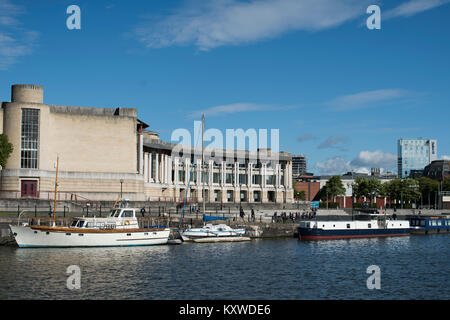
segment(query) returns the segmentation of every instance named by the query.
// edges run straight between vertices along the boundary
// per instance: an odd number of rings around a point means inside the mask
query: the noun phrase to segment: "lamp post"
[[[123,191],[122,186],[124,181],[122,180],[124,179],[120,179],[121,188],[120,189],[120,197],[122,200],[122,189]]]

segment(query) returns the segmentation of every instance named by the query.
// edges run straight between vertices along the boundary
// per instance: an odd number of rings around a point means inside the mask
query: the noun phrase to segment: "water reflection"
[[[264,240],[236,243],[211,243],[199,244],[187,243],[177,246],[164,246],[109,248],[25,249],[0,246],[0,299],[7,299],[434,299],[450,298],[449,290],[445,284],[448,280],[450,234],[425,237],[410,237],[315,241],[299,241],[294,239]],[[382,275],[382,290],[367,290],[367,267],[374,264],[380,266]],[[69,265],[78,265],[81,270],[81,289],[71,291],[66,288],[67,277],[66,270]]]

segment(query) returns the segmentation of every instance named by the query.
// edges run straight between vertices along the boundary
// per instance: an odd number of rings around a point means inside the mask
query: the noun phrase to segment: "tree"
[[[305,201],[306,197],[306,194],[304,190],[298,191],[294,189],[294,198],[301,201]]]
[[[328,199],[333,198],[339,196],[344,196],[346,192],[346,190],[344,186],[340,177],[341,176],[332,176],[327,182],[321,189],[319,192],[319,197],[320,199],[328,201]]]
[[[5,167],[8,159],[13,150],[13,146],[8,140],[7,136],[3,134],[0,134],[0,165],[2,168]]]
[[[382,192],[385,196],[388,196],[390,200],[395,200],[401,204],[415,202],[420,199],[421,195],[419,183],[416,180],[407,178],[408,179],[401,179],[397,178],[387,182],[383,185]]]
[[[361,177],[356,177],[355,182],[352,187],[353,189],[353,195],[357,198],[367,197],[368,198],[372,201],[375,197],[379,196],[382,192],[382,185],[379,179],[372,179]]]
[[[432,194],[433,196],[435,192],[437,192],[439,186],[439,182],[430,178],[426,177],[422,177],[418,179],[417,180],[417,181],[419,185],[419,190],[421,194],[422,200],[422,202],[426,202],[429,206],[433,200],[434,203],[434,197],[431,197]]]
[[[447,178],[443,180],[442,187],[442,191],[450,191],[450,178]]]

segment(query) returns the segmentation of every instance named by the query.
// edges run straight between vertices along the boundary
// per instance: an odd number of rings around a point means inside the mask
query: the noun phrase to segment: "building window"
[[[28,168],[37,169],[38,157],[39,126],[39,109],[22,109],[21,136],[21,168]]]

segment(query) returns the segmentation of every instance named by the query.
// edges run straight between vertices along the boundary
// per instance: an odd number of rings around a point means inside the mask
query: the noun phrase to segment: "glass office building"
[[[433,161],[437,159],[437,140],[433,140],[422,138],[416,139],[398,139],[398,177],[405,178],[409,176],[412,170],[422,170],[429,164]]]

